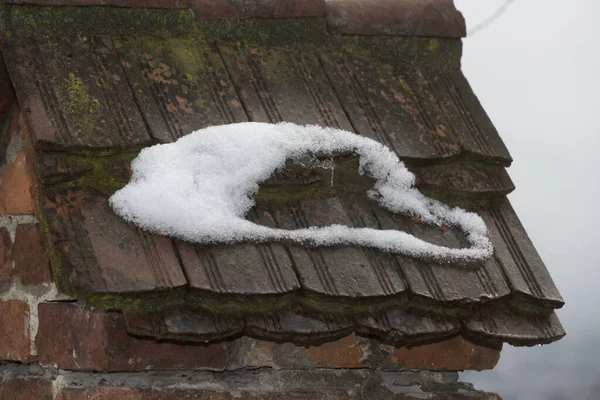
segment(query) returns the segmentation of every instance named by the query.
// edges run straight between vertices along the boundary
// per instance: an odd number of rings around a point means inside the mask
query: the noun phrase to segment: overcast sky
[[[506,400],[553,400],[564,399],[595,400],[600,399],[600,238],[598,234],[600,199],[600,35],[597,21],[600,14],[600,0],[514,0],[504,14],[491,25],[467,38],[464,43],[463,69],[473,88],[501,135],[515,160],[509,170],[517,189],[509,196],[529,234],[549,269],[567,304],[559,313],[568,336],[553,345],[525,349],[505,347],[499,364],[494,371],[464,374],[463,379],[474,382],[477,388],[496,391]],[[505,0],[455,0],[455,4],[464,13],[469,28],[473,28],[501,6]]]

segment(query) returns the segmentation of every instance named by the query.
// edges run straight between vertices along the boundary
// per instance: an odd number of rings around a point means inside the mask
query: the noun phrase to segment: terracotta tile
[[[327,20],[329,26],[346,34],[373,35],[381,34],[388,35],[395,35],[441,37],[462,37],[466,35],[465,21],[461,13],[456,10],[452,0],[431,0],[413,1],[379,0],[376,6],[366,0],[327,0]]]
[[[124,42],[118,50],[123,70],[128,80],[136,89],[132,91],[144,119],[148,121],[149,131],[153,138],[161,142],[169,142],[193,131],[208,126],[248,121],[242,104],[226,71],[218,51],[212,46],[199,48],[196,42],[177,39],[145,40],[131,40]],[[186,54],[185,60],[175,55]],[[218,2],[226,6],[227,2]]]
[[[513,191],[515,188],[505,168],[499,165],[492,165],[483,162],[469,161],[461,161],[463,160],[448,164],[412,168],[412,172],[417,176],[417,185],[420,189],[424,189],[448,195],[467,196],[475,198],[496,198],[500,196],[506,195]]]
[[[219,39],[205,42],[183,37],[130,37],[119,40],[95,37],[37,39],[14,37],[7,41],[2,53],[19,97],[35,153],[43,205],[39,211],[47,223],[58,288],[100,305],[123,307],[127,328],[112,320],[123,342],[127,331],[175,340],[222,341],[244,334],[265,339],[323,346],[321,355],[304,349],[294,365],[361,365],[375,360],[362,345],[353,347],[349,333],[375,338],[381,342],[373,352],[386,359],[384,343],[401,346],[443,341],[461,331],[473,341],[497,348],[502,341],[527,344],[557,340],[564,332],[551,311],[564,303],[538,254],[504,196],[513,187],[504,169],[512,160],[500,138],[458,67],[461,46],[457,39],[419,38],[391,38],[387,35],[431,35],[455,38],[464,32],[464,21],[450,1],[382,1],[379,7],[368,7],[365,1],[328,1],[328,27],[360,35],[344,38],[317,31],[323,43],[299,43],[296,36],[282,38],[286,45],[272,46],[277,39],[258,34],[238,43],[229,29],[214,33]],[[384,143],[417,172],[420,186],[470,204],[485,217],[496,250],[495,257],[480,266],[445,265],[356,247],[309,248],[278,243],[211,246],[190,245],[141,230],[117,217],[107,204],[108,197],[129,178],[128,155],[153,142],[170,142],[201,127],[245,121],[287,121],[346,129]],[[465,236],[452,228],[427,226],[408,216],[392,215],[364,195],[373,183],[358,174],[358,164],[345,160],[331,173],[310,173],[266,181],[248,218],[259,224],[289,229],[336,224],[377,229],[400,229],[436,244],[453,247],[466,246]],[[326,4],[321,0],[301,2],[193,0],[168,4],[175,7],[192,6],[200,19],[323,16]],[[26,153],[18,153],[16,162],[6,167],[0,189],[1,213],[32,213],[31,177],[26,175]],[[39,251],[26,255],[22,248],[39,247],[38,232],[18,232],[12,256],[27,283],[48,282],[46,261]],[[109,352],[114,344],[91,333],[89,340],[107,348],[98,353],[75,357],[88,368],[121,368],[123,362]],[[389,350],[399,362],[422,362],[428,365],[453,364],[425,346],[418,350]],[[282,347],[266,347],[253,352],[254,362],[281,364]],[[90,318],[92,327],[109,332],[109,317],[86,312],[71,320]],[[110,0],[107,5],[164,7],[161,0]],[[266,196],[267,185],[293,186],[297,197]],[[530,314],[525,317],[501,306],[525,301]],[[65,349],[54,351],[65,365],[78,366]],[[462,359],[460,363],[474,367],[491,364],[492,356],[482,360]],[[246,21],[249,25],[259,22],[279,28],[278,21]],[[7,279],[15,274],[4,265],[0,275]],[[0,100],[2,108],[15,99],[5,95]],[[8,88],[6,71],[0,71],[0,82]],[[132,354],[145,346],[130,343]],[[175,298],[176,308],[165,304]],[[474,311],[488,306],[482,315]],[[68,347],[58,339],[55,346]]]
[[[532,346],[536,344],[547,344],[556,341],[565,336],[565,331],[555,311],[543,313],[529,313],[519,310],[512,310],[507,306],[484,310],[464,319],[465,336],[477,343],[494,343],[498,346],[505,342],[515,346]]]
[[[513,293],[520,295],[532,302],[548,308],[561,308],[564,302],[549,272],[526,232],[508,199],[502,198],[481,211],[481,215],[486,223],[489,235],[495,250],[495,255],[499,260],[507,280],[510,284]]]
[[[76,190],[60,194],[49,194],[44,205],[44,210],[51,233],[51,244],[60,257],[59,278],[57,282],[62,290],[67,292],[108,293],[146,292],[165,290],[184,286],[186,281],[170,239],[144,231],[127,223],[115,214],[109,207],[106,195],[93,191]]]
[[[21,94],[20,102],[27,122],[31,129],[33,143],[36,148],[57,149],[96,149],[123,148],[150,144],[150,139],[129,87],[124,83],[127,79],[123,72],[113,44],[110,40],[98,38],[82,41],[76,39],[54,38],[57,42],[39,41],[32,39],[17,39],[6,44],[3,51],[16,91]],[[53,84],[43,76],[53,76]]]

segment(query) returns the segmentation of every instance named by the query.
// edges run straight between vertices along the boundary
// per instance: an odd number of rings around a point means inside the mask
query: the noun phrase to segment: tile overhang
[[[64,36],[51,27],[30,23],[48,12],[55,18],[72,12],[83,20],[93,14],[86,10],[4,6],[2,51],[28,125],[38,178],[38,212],[44,224],[58,282],[62,290],[101,306],[122,309],[132,333],[200,341],[221,340],[245,334],[295,342],[328,341],[352,331],[402,346],[438,340],[460,333],[471,340],[495,347],[504,342],[520,345],[547,343],[565,334],[553,311],[563,300],[505,196],[514,188],[504,168],[512,159],[460,71],[460,41],[456,39],[374,36],[353,37],[329,32],[321,19],[216,21],[200,27],[187,15],[173,12],[137,10],[127,16],[140,21],[139,37],[106,27],[96,19],[67,28]],[[250,120],[313,123],[353,130],[379,140],[394,149],[418,176],[420,188],[439,198],[471,208],[483,215],[496,249],[495,259],[474,270],[435,265],[360,249],[319,249],[312,251],[282,245],[210,247],[177,242],[133,228],[117,218],[106,205],[108,195],[128,180],[128,163],[145,145],[171,141],[203,126]],[[455,231],[428,228],[406,217],[389,215],[361,197],[346,192],[288,204],[259,203],[253,217],[260,223],[293,226],[322,224],[323,212],[334,222],[406,229],[430,240],[457,246],[463,243]],[[84,105],[105,117],[88,123],[70,96],[85,87]],[[150,35],[152,29],[162,29],[179,20],[196,34]],[[242,277],[247,269],[261,279],[258,285]],[[105,16],[114,17],[123,11],[107,8]],[[395,54],[382,50],[394,44]],[[256,34],[258,27],[273,35]],[[370,272],[362,271],[360,265],[370,265]],[[61,27],[60,18],[51,25]]]

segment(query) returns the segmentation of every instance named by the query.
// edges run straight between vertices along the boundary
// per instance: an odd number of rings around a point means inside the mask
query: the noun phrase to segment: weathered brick
[[[96,386],[98,387],[82,388],[65,388],[59,391],[57,396],[57,400],[86,400],[91,399],[114,400],[142,400],[142,395],[141,390],[129,388],[117,388],[105,386]]]
[[[0,230],[0,283],[9,281],[12,277],[13,271],[12,263],[10,262],[12,243],[8,230],[3,226]]]
[[[0,382],[0,400],[53,400],[52,389],[52,385],[51,381],[36,378],[28,379],[19,378]]]
[[[255,368],[260,367],[270,367],[278,369],[301,369],[324,368],[354,368],[370,366],[366,361],[366,354],[370,352],[369,340],[351,334],[339,340],[316,346],[305,347],[295,345],[291,343],[277,343],[255,339],[247,337],[241,339],[240,353],[241,365]]]
[[[367,341],[352,334],[341,339],[335,342],[326,343],[319,346],[312,346],[307,349],[308,356],[315,361],[317,367],[355,368],[367,366],[366,361],[367,357],[366,350],[366,343]]]
[[[42,303],[39,307],[39,328],[36,340],[40,363],[57,366],[64,369],[110,371],[136,371],[150,369],[158,370],[165,369],[201,369],[221,370],[225,368],[226,362],[225,350],[223,344],[201,345],[187,345],[163,342],[147,339],[136,338],[128,334],[121,314],[90,309],[71,303]]]
[[[21,215],[34,213],[34,204],[31,190],[33,181],[26,161],[26,156],[24,151],[18,151],[14,162],[8,162],[2,174],[0,185],[0,215],[11,214]]]
[[[30,310],[27,304],[19,300],[0,301],[0,359],[16,361],[27,361],[32,358],[30,354],[30,333],[29,324]]]
[[[14,261],[14,271],[20,278],[21,282],[25,285],[35,285],[53,281],[52,277],[50,264],[48,256],[44,246],[39,224],[25,224],[17,226],[15,237],[15,241],[13,246],[12,257]]]
[[[419,346],[411,348],[395,348],[370,339],[352,334],[341,339],[318,346],[303,347],[287,343],[280,344],[243,337],[239,355],[242,365],[253,367],[267,367],[293,369],[324,368],[384,368],[390,370],[413,369],[427,369],[453,371],[462,370],[480,370],[493,368],[499,359],[499,351],[479,346],[458,337],[438,343]]]
[[[383,367],[393,369],[403,368],[408,369],[421,369],[454,371],[467,370],[478,370],[493,369],[500,357],[500,351],[476,345],[463,339],[460,335],[452,339],[437,343],[410,348],[398,348],[393,350],[383,361]]]

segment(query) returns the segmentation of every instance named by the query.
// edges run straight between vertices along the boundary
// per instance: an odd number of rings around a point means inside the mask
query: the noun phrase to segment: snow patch
[[[183,137],[173,143],[158,145],[143,149],[131,165],[133,174],[129,183],[110,198],[110,204],[116,213],[126,220],[148,230],[198,243],[220,243],[286,241],[296,242],[306,246],[354,245],[372,247],[388,252],[445,262],[481,261],[491,256],[493,249],[483,220],[478,215],[459,208],[453,208],[423,195],[414,187],[415,177],[391,150],[376,141],[346,131],[309,125],[301,126],[290,123],[241,123],[206,128]],[[258,192],[260,183],[269,178],[273,172],[284,168],[286,160],[302,162],[308,157],[343,155],[351,153],[359,156],[359,172],[368,174],[376,182],[367,195],[394,213],[408,213],[430,224],[455,226],[465,232],[470,248],[454,249],[429,243],[402,231],[351,227],[340,225],[292,230],[270,228],[248,221],[244,217],[254,204],[253,196]]]

